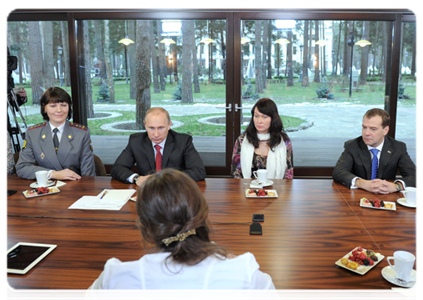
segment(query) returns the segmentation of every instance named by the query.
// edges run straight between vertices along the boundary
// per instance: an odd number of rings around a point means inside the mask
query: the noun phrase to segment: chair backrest
[[[98,156],[94,154],[95,170],[96,176],[107,176],[106,169],[102,161]]]

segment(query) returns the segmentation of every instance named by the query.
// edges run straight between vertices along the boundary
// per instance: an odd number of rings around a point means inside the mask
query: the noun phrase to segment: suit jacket
[[[202,161],[192,142],[192,138],[190,135],[178,133],[172,130],[169,130],[163,151],[162,164],[162,169],[169,168],[177,169],[184,172],[196,181],[205,180],[206,172]],[[111,176],[116,179],[123,182],[135,172],[131,170],[136,163],[138,170],[138,174],[144,176],[155,172],[156,167],[155,164],[154,150],[151,142],[146,132],[131,134],[128,144],[117,159],[111,169]]]
[[[338,182],[350,188],[352,179],[356,176],[367,180],[371,180],[371,156],[367,146],[360,135],[358,138],[345,142],[344,151],[341,155],[333,171],[333,179]],[[388,180],[395,180],[398,169],[403,179],[407,186],[416,186],[416,168],[407,151],[405,143],[396,140],[388,136],[385,136],[384,144],[380,156],[379,166],[377,178]]]
[[[29,179],[35,179],[35,171],[46,170],[54,170],[59,171],[67,168],[83,176],[95,176],[95,168],[94,157],[91,145],[89,129],[85,126],[72,122],[66,121],[63,131],[59,146],[58,153],[56,154],[52,136],[51,128],[48,122],[46,122],[31,126],[26,132],[24,145],[19,155],[19,159],[16,165],[16,172],[19,177]]]

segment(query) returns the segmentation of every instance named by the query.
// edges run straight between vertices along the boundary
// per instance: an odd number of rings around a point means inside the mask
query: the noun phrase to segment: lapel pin
[[[46,136],[44,135],[42,135],[43,140]]]
[[[391,154],[391,151],[390,150],[386,151],[390,154]]]
[[[40,156],[41,156],[41,159],[44,159],[45,156],[43,152],[42,152]]]
[[[70,139],[73,137],[70,135],[67,137]]]

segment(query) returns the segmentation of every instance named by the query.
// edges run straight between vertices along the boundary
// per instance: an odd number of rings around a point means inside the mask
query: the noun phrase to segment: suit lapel
[[[163,153],[162,164],[162,169],[164,169],[167,165],[169,158],[173,150],[174,146],[174,137],[170,130],[167,136],[165,145]]]
[[[140,147],[142,148],[140,149],[144,151],[150,165],[150,169],[153,170],[155,170],[156,166],[155,161],[154,152],[151,140],[149,138],[147,133],[146,131],[145,136],[143,143],[145,143],[145,147]]]
[[[53,144],[51,129],[49,122],[47,122],[46,126],[42,129],[40,137],[40,143],[42,151],[41,155],[42,155],[41,159],[48,160],[53,167],[53,168],[57,170],[61,170],[62,168],[55,151],[55,148]]]
[[[370,179],[371,177],[371,157],[368,149],[367,146],[362,139],[360,139],[359,146],[359,156],[365,169],[366,173],[366,179]]]
[[[72,142],[74,139],[74,133],[68,122],[69,121],[66,121],[61,138],[57,155],[59,162],[64,163],[66,160],[73,147]]]
[[[391,141],[387,138],[385,136],[384,144],[381,152],[379,164],[378,174],[378,178],[384,179],[383,178],[383,174],[386,167],[394,152]]]

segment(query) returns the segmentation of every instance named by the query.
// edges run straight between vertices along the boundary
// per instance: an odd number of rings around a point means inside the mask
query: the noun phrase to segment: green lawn
[[[329,103],[341,102],[345,105],[344,103],[370,105],[368,104],[380,105],[384,103],[384,99],[385,87],[384,83],[376,81],[360,86],[358,91],[353,87],[351,98],[349,97],[348,88],[350,86],[337,77],[336,81],[325,83],[310,83],[309,87],[304,88],[298,79],[294,80],[294,86],[288,87],[286,82],[278,83],[269,83],[260,98],[267,97],[272,99],[278,104],[299,104],[304,103],[311,104],[316,104],[324,102]],[[172,118],[185,124],[177,128],[178,132],[188,133],[194,136],[220,136],[225,134],[225,126],[218,126],[199,123],[198,119],[219,114],[204,114],[200,115],[180,116],[172,116]],[[226,87],[222,84],[214,84],[208,85],[200,84],[200,93],[193,93],[194,103],[221,104],[225,103],[225,95]],[[123,115],[115,118],[95,120],[88,120],[88,125],[93,135],[127,135],[132,132],[123,132],[107,131],[100,128],[103,124],[126,121],[135,121],[134,111],[126,111],[117,109]],[[170,105],[183,105],[190,106],[193,104],[182,104],[178,101],[172,101],[172,95],[178,85],[175,83],[171,84],[167,83],[166,90],[155,94],[152,86],[151,91],[151,106]],[[114,86],[116,105],[131,104],[135,104],[135,100],[130,98],[130,86],[123,81],[116,81]],[[415,81],[409,80],[404,80],[403,83],[406,88],[404,94],[411,98],[408,100],[401,100],[397,103],[399,107],[415,107],[416,103],[416,88]],[[321,99],[317,98],[316,90],[325,85],[330,88],[330,92],[334,94],[334,99]],[[298,126],[305,121],[303,119],[282,115],[285,128]],[[35,124],[43,121],[40,114],[28,116],[26,119],[27,124]],[[30,86],[24,86],[28,95],[28,103],[25,105],[32,105],[32,95]],[[99,85],[93,85],[93,101],[95,104],[98,97]],[[249,100],[245,100],[246,103],[250,104],[255,102]],[[70,87],[64,87],[69,92],[70,94]],[[410,86],[409,83],[415,83]]]
[[[334,99],[329,101],[346,101],[356,104],[380,104],[384,98],[385,84],[380,81],[372,81],[365,85],[360,85],[358,92],[354,87],[350,98],[348,92],[349,83],[338,78],[331,83],[316,83],[312,82],[308,88],[301,87],[302,83],[295,79],[293,87],[288,87],[286,82],[269,84],[260,97],[267,97],[272,99],[279,104],[286,103],[300,103],[304,102],[313,103],[318,103],[322,101],[328,101],[327,99],[318,99],[316,89],[325,85],[329,87],[334,95]],[[193,93],[194,102],[215,104],[224,103],[226,95],[226,87],[222,84],[212,84],[210,85],[200,84],[200,93]],[[135,104],[135,99],[130,99],[130,86],[123,81],[115,81],[115,96],[116,104]],[[164,100],[172,100],[173,93],[178,85],[174,82],[173,84],[166,83],[166,90],[159,93],[154,93],[153,85],[151,88],[151,98],[152,104],[157,104]],[[415,105],[416,93],[416,82],[406,78],[402,82],[406,88],[404,93],[409,96],[410,100],[399,101],[399,104],[411,105]],[[99,85],[92,85],[93,95],[92,97],[95,104],[98,97]],[[23,85],[27,92],[28,96],[28,105],[32,105],[32,94],[30,86]],[[63,88],[70,93],[70,87]]]
[[[178,116],[172,117],[172,120],[180,121],[184,124],[176,129],[179,133],[187,133],[193,136],[220,136],[225,135],[226,125],[209,125],[198,122],[199,119],[211,116],[216,116],[222,114],[200,114],[202,115]],[[93,119],[88,119],[88,126],[90,129],[91,135],[127,135],[137,132],[135,131],[120,132],[114,131],[110,131],[101,129],[102,125],[110,123],[126,121],[135,121],[135,117],[133,111],[125,111],[121,110],[116,112],[120,113],[123,115],[115,118],[91,120]],[[281,115],[285,128],[292,127],[296,127],[305,121],[299,118],[286,116]],[[26,119],[27,124],[35,124],[43,122],[41,115],[37,114],[28,116]],[[243,130],[247,126],[242,126]]]

